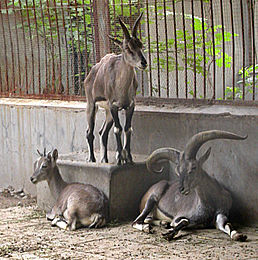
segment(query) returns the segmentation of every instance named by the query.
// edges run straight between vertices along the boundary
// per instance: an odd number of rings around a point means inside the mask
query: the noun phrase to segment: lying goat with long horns
[[[247,236],[236,231],[229,222],[228,217],[232,202],[231,194],[214,179],[205,172],[202,167],[203,163],[207,160],[210,154],[211,148],[208,149],[205,154],[198,159],[196,159],[197,152],[204,143],[210,140],[217,139],[226,139],[243,140],[247,138],[228,132],[215,130],[198,133],[191,138],[185,146],[185,150],[181,152],[173,148],[161,148],[154,151],[147,160],[146,164],[149,171],[159,173],[163,171],[155,169],[155,164],[163,160],[168,160],[176,164],[175,171],[179,177],[175,180],[168,181],[163,180],[153,185],[142,198],[140,209],[141,213],[133,223],[133,227],[143,231],[150,232],[150,224],[163,224],[170,227],[167,233],[163,234],[165,239],[170,240],[182,229],[188,227],[209,227],[214,225],[220,230],[229,235],[232,240],[241,241],[245,241]]]

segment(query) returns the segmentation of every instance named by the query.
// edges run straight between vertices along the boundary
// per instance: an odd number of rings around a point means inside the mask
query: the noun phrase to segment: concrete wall
[[[248,139],[244,141],[217,140],[206,143],[201,149],[199,153],[211,146],[212,152],[209,160],[205,163],[204,168],[228,188],[232,193],[234,201],[233,212],[238,221],[253,224],[258,222],[258,197],[257,193],[258,183],[258,107],[204,106],[168,106],[159,108],[150,106],[141,106],[137,105],[133,121],[132,153],[147,154],[159,147],[170,146],[182,150],[189,137],[202,130],[215,129],[229,130],[242,135],[248,134]],[[60,155],[76,151],[78,152],[87,149],[85,137],[86,122],[85,115],[85,103],[73,102],[0,99],[0,180],[0,188],[11,185],[17,188],[21,188],[34,195],[36,194],[36,187],[30,183],[29,178],[33,171],[33,161],[37,158],[36,149],[42,150],[45,146],[48,151],[54,147],[58,148]],[[101,125],[104,114],[101,110],[97,116],[96,133]],[[109,146],[111,151],[115,149],[114,137],[111,133]],[[98,147],[98,138],[96,138],[96,147]]]

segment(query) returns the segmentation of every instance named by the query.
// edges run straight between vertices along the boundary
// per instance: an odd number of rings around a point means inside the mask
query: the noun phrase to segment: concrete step
[[[147,155],[133,155],[134,164],[118,166],[114,163],[115,153],[113,152],[109,153],[109,156],[111,163],[99,163],[99,152],[96,153],[97,163],[89,163],[85,160],[88,156],[87,152],[76,152],[74,153],[59,155],[58,164],[61,173],[64,179],[69,183],[74,182],[88,183],[93,185],[103,191],[109,200],[110,220],[133,220],[139,213],[139,206],[141,198],[151,185],[162,179],[168,179],[169,163],[164,164],[164,170],[162,174],[155,174],[148,172],[145,163]],[[54,200],[45,181],[37,185],[37,200],[39,207],[47,211],[54,205]]]

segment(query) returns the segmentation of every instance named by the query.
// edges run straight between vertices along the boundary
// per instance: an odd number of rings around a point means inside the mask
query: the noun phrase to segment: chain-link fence
[[[119,16],[131,28],[140,11],[144,13],[138,36],[144,43],[146,56],[148,63],[148,69],[143,72],[137,72],[139,81],[138,95],[145,97],[151,96],[168,98],[185,99],[257,100],[258,75],[257,46],[258,18],[257,3],[253,0],[108,0],[0,0],[0,63],[0,96],[70,99],[85,99],[84,94],[83,82],[91,67],[103,57],[106,53],[119,51],[108,38],[108,34],[120,38],[124,37],[118,21]]]

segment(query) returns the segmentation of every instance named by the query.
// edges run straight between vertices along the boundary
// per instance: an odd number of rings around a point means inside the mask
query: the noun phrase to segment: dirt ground
[[[0,259],[107,259],[217,259],[258,259],[258,228],[241,228],[240,230],[249,236],[247,242],[233,242],[224,234],[216,229],[190,230],[185,231],[178,235],[177,239],[170,242],[166,241],[161,237],[161,233],[166,231],[156,227],[154,234],[146,234],[133,229],[129,223],[112,223],[108,227],[100,229],[81,229],[73,232],[60,230],[56,227],[51,227],[50,223],[45,219],[44,212],[38,209],[35,200],[25,195],[22,191],[18,192],[7,190],[0,192]]]

